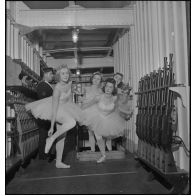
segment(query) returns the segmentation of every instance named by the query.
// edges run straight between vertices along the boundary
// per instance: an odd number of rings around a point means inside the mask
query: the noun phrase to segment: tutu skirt
[[[97,104],[90,107],[83,111],[84,115],[84,119],[83,124],[87,126],[97,135],[109,138],[114,138],[125,135],[124,134],[125,126],[125,121],[122,117],[121,118],[117,112],[113,112],[109,114],[104,113],[99,109]]]
[[[51,120],[52,116],[52,96],[33,102],[26,104],[25,107],[27,111],[31,111],[31,112],[35,118],[39,118],[45,120]],[[56,121],[60,123],[63,123],[71,118],[75,119],[76,121],[81,122],[83,117],[82,110],[75,104],[71,102],[62,102],[60,101],[58,105],[58,108],[56,116]]]

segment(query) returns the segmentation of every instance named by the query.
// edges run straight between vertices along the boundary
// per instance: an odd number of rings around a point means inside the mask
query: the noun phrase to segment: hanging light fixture
[[[75,43],[77,43],[79,36],[78,38],[79,30],[79,29],[74,28],[72,31],[72,41]]]
[[[76,75],[80,75],[80,69],[76,69]]]

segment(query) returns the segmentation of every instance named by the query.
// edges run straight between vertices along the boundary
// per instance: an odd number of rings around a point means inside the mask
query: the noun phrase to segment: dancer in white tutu
[[[90,80],[91,84],[91,86],[87,88],[85,88],[85,95],[83,100],[83,104],[89,103],[91,100],[97,96],[98,96],[104,92],[102,91],[101,86],[102,76],[100,72],[94,72]],[[89,136],[89,145],[90,143],[91,151],[94,152],[95,150],[95,140],[93,130],[92,132],[89,128],[88,130]],[[84,115],[85,113],[86,117],[91,113],[90,111],[91,107],[89,107],[84,110]],[[96,105],[91,105],[94,106]]]
[[[62,65],[58,67],[56,75],[58,76],[59,80],[54,89],[53,96],[27,104],[26,109],[31,111],[35,118],[38,118],[47,120],[51,120],[51,127],[48,133],[49,137],[46,141],[45,153],[48,153],[53,143],[56,139],[58,137],[74,127],[76,125],[76,121],[80,122],[82,117],[82,111],[77,105],[72,102],[72,98],[71,87],[72,82],[70,80],[70,71],[66,65]],[[61,139],[56,145],[57,156],[56,159],[56,168],[68,168],[71,166],[62,163],[62,157],[64,145],[64,139]],[[57,122],[57,130],[53,135],[54,129],[54,123]]]
[[[118,137],[124,135],[125,121],[118,113],[119,112],[115,112],[115,106],[117,98],[117,96],[113,96],[116,90],[115,85],[115,80],[112,78],[108,78],[105,83],[105,87],[103,89],[103,94],[99,96],[96,96],[93,100],[89,102],[84,105],[83,106],[84,109],[88,107],[90,107],[89,111],[91,111],[85,117],[84,123],[93,131],[96,137],[98,145],[100,149],[102,156],[97,162],[98,163],[104,162],[106,158],[105,147],[105,138],[109,138],[110,139]],[[91,105],[95,105],[96,106],[91,107]]]

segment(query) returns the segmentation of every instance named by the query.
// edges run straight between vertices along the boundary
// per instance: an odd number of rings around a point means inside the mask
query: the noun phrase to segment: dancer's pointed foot
[[[52,137],[50,137],[46,139],[45,151],[46,155],[49,151],[53,143],[53,141],[54,141]]]
[[[99,159],[98,158],[97,163],[101,163],[105,161],[106,160],[106,156],[104,155]]]
[[[56,168],[70,168],[70,165],[65,164],[61,162],[56,162]]]

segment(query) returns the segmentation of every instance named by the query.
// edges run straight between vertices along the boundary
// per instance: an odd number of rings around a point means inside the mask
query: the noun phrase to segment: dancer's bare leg
[[[56,168],[70,168],[70,165],[67,165],[62,162],[62,158],[64,147],[64,142],[65,138],[63,138],[59,140],[56,144]],[[60,127],[60,125],[57,125],[57,131]]]
[[[106,141],[106,145],[109,151],[112,151],[112,140],[107,138]]]
[[[48,139],[47,137],[45,149],[45,153],[48,153],[52,145],[56,138],[63,134],[64,133],[71,129],[76,125],[76,121],[72,118],[68,118],[70,119],[66,119],[66,121],[64,121],[62,125],[58,126],[58,130],[51,136]]]
[[[98,162],[96,163],[103,163],[101,162],[105,161],[106,157],[105,146],[105,140],[102,138],[103,137],[95,134],[97,141],[98,146],[102,155],[102,157],[96,161]]]
[[[93,152],[95,151],[95,140],[94,133],[90,130],[88,130],[89,136],[89,141],[92,153]]]

